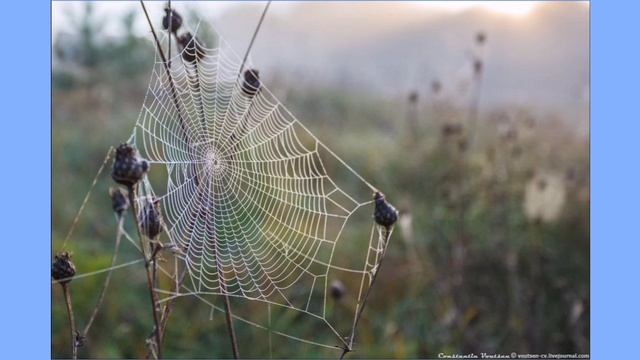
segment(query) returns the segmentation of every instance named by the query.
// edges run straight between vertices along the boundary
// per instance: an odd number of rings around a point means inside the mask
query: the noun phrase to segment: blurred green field
[[[367,179],[371,180],[401,212],[385,262],[357,332],[356,351],[347,356],[357,358],[434,358],[440,353],[589,353],[589,139],[571,126],[588,120],[567,118],[567,113],[547,113],[534,104],[481,109],[474,138],[470,140],[469,106],[453,104],[429,87],[413,102],[408,94],[392,99],[362,92],[277,82],[271,88],[311,131]],[[65,236],[109,148],[127,140],[136,121],[147,87],[153,56],[152,43],[133,34],[130,17],[122,19],[125,36],[99,42],[91,22],[79,22],[78,36],[53,49],[66,66],[53,66],[53,251],[60,249]],[[142,264],[115,271],[109,292],[86,345],[80,349],[80,357],[103,358],[133,358],[146,356],[145,340],[153,327]],[[198,299],[187,297],[176,302],[164,345],[165,358],[231,357],[222,313],[214,313]],[[109,267],[116,225],[107,193],[111,183],[108,168],[101,177],[68,245],[80,274]],[[70,357],[69,336],[64,302],[59,286],[52,286],[52,357]],[[78,324],[82,328],[97,298],[104,274],[73,280],[71,288]],[[242,357],[264,357],[270,355],[268,333],[240,323],[237,328]],[[339,353],[274,336],[271,352],[272,357],[338,357]],[[280,319],[292,334],[313,331],[308,323],[291,318]],[[118,263],[135,260],[138,256],[131,245],[124,243]],[[169,288],[169,278],[161,278],[160,287]]]

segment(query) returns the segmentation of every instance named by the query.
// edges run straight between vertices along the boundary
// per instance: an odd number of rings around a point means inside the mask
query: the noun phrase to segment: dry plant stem
[[[348,347],[344,347],[339,359],[342,360],[348,352],[352,351],[355,338],[355,333],[357,326],[359,320],[360,320],[368,298],[379,273],[381,268],[381,266],[385,257],[388,244],[392,230],[392,227],[385,229],[385,234],[384,247],[383,252],[377,265],[376,271],[373,275],[372,279],[366,292],[361,305],[358,310],[355,321],[354,321]]]
[[[139,1],[143,9],[146,18],[151,30],[156,46],[161,57],[161,59],[165,69],[165,71],[169,80],[171,95],[175,106],[177,111],[178,118],[181,129],[186,139],[188,144],[190,144],[189,139],[189,134],[186,127],[182,114],[181,108],[178,99],[176,87],[174,83],[172,75],[169,67],[168,62],[160,43],[148,14],[146,7],[142,0]]]
[[[478,113],[480,100],[481,96],[482,82],[483,77],[481,72],[480,74],[474,75],[476,80],[476,87],[475,92],[470,105],[469,119],[470,125],[469,144],[469,148],[473,147],[476,137],[478,117]]]
[[[83,338],[86,338],[89,331],[95,319],[104,300],[110,281],[114,266],[115,266],[123,232],[122,231],[124,220],[124,215],[118,215],[117,232],[114,249],[111,262],[111,268],[108,272],[102,288],[101,293],[95,306],[91,316],[84,329],[82,335]]]
[[[251,39],[248,47],[243,58],[238,74],[238,80],[242,74],[247,59],[252,48],[254,42],[260,29],[267,12],[268,9],[272,1],[268,1],[264,9],[257,25],[255,29]]]
[[[152,305],[153,319],[154,319],[155,329],[154,333],[156,345],[156,353],[158,358],[162,358],[162,352],[161,347],[162,343],[161,335],[159,330],[160,324],[157,307],[157,295],[155,291],[154,284],[155,283],[149,266],[151,261],[155,264],[155,259],[149,258],[140,229],[140,225],[138,219],[135,198],[135,194],[136,186],[128,186],[128,193],[130,204],[140,243],[142,254],[145,260],[145,270],[147,277],[147,283]]]
[[[230,338],[234,359],[239,359],[239,354],[236,335],[233,325],[231,314],[231,310],[229,298],[226,292],[226,284],[225,286],[225,292],[223,297],[224,301],[225,312],[225,316],[227,327],[228,332],[230,336]],[[225,284],[223,280],[221,280],[221,284]]]
[[[146,8],[143,1],[140,0],[140,3],[154,38],[156,46],[161,57],[170,84],[170,88],[173,100],[178,113],[179,121],[182,130],[188,144],[190,144],[188,133],[181,114],[181,109],[178,100],[177,93],[166,57],[158,39],[152,23],[150,19]],[[235,358],[239,358],[235,333],[231,319],[231,310],[228,296],[224,293],[225,307],[227,325],[233,348]],[[260,20],[253,35],[252,39],[241,66],[242,70],[259,29],[265,16],[270,3],[269,0],[263,12]],[[160,338],[161,330],[159,321],[157,321],[157,314],[154,301],[154,307],[155,333],[158,340],[158,354],[161,358],[160,349]],[[150,286],[153,283],[147,267],[147,272]],[[136,226],[140,236],[140,230],[136,216],[133,217],[136,219]],[[196,186],[199,186],[197,175],[195,179]],[[151,287],[152,299],[155,292]],[[225,284],[220,276],[221,282],[221,286]],[[168,308],[167,313],[171,311]],[[130,198],[132,198],[131,191]],[[241,70],[238,76],[240,76]],[[135,205],[134,212],[135,214]]]
[[[171,66],[171,32],[173,21],[173,14],[171,6],[171,0],[168,0],[168,6],[167,4],[169,11],[168,15],[169,17],[169,21],[167,31],[169,36],[168,37],[168,65],[169,69]]]
[[[214,255],[216,262],[216,266],[220,289],[223,298],[225,310],[225,319],[227,327],[227,331],[229,335],[231,343],[234,359],[239,359],[239,354],[236,336],[232,318],[232,312],[230,303],[227,291],[227,287],[222,271],[221,264],[218,260],[217,251]],[[214,228],[214,239],[217,239],[215,232]]]
[[[164,337],[164,335],[170,314],[171,314],[171,308],[173,304],[177,298],[172,298],[166,303],[163,309],[160,328],[161,336]],[[180,276],[177,283],[174,283],[175,289],[172,289],[172,293],[177,293],[180,288],[181,287],[187,271],[184,268]]]
[[[70,290],[68,286],[70,284],[66,283],[61,285],[64,295],[68,316],[70,328],[71,341],[72,347],[72,355],[74,360],[77,359],[77,343],[75,322],[72,304]]]
[[[87,204],[96,185],[100,176],[105,168],[112,155],[114,150],[114,146],[111,146],[108,151],[101,165],[93,179],[90,187],[84,198],[82,203],[67,233],[63,242],[62,249],[66,248],[66,244],[73,234],[86,205]]]
[[[159,244],[154,244],[156,245],[152,245],[152,254],[150,259],[152,266],[152,273],[151,277],[152,281],[152,286],[154,298],[153,297],[154,305],[154,321],[155,331],[157,343],[157,351],[160,355],[162,346],[163,334],[159,330],[159,325],[161,322],[161,316],[159,321],[157,321],[160,312],[157,294],[155,290],[157,287],[157,254],[161,248]]]

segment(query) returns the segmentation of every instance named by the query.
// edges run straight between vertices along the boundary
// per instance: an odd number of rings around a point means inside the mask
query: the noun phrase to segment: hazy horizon
[[[497,106],[527,104],[545,112],[562,112],[584,120],[578,127],[587,127],[589,91],[589,2],[444,2],[404,2],[397,4],[382,2],[273,2],[251,54],[251,61],[261,70],[267,86],[274,82],[284,83],[293,88],[307,86],[353,89],[387,97],[404,98],[409,91],[418,91],[421,96],[428,96],[431,82],[438,79],[443,85],[443,92],[449,99],[464,101],[464,89],[470,75],[474,36],[479,30],[487,34],[482,106],[487,109]],[[195,3],[173,2],[173,6],[185,13],[193,12],[225,38],[238,53],[244,52],[265,2],[229,3]],[[133,30],[142,37],[149,32],[138,2],[112,3],[94,2],[96,12],[104,23],[104,38],[119,36],[120,15],[129,12],[137,13]],[[53,41],[70,29],[69,15],[82,11],[83,2],[53,2]],[[147,3],[152,19],[159,19],[164,3]]]

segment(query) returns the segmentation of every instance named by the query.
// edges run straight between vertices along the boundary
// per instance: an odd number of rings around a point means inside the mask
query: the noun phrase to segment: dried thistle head
[[[193,35],[189,32],[185,32],[182,36],[178,37],[178,43],[180,44],[182,51],[182,56],[185,61],[189,63],[195,63],[196,61],[200,61],[205,57],[206,53],[204,49],[202,44],[197,37]]]
[[[165,15],[162,20],[162,26],[164,30],[169,30],[169,27],[171,27],[170,32],[176,34],[180,27],[182,26],[183,20],[181,16],[175,10],[171,9],[167,6],[164,10],[165,11]]]
[[[111,198],[113,211],[120,216],[128,209],[129,205],[128,198],[127,200],[126,190],[118,187],[116,188],[109,188],[109,194]]]
[[[139,220],[141,228],[143,232],[147,237],[151,239],[155,239],[162,231],[163,226],[163,222],[160,209],[160,204],[159,200],[155,199],[150,199],[152,200],[147,202],[144,206],[139,215]]]
[[[380,191],[376,191],[373,197],[375,202],[374,219],[376,223],[388,229],[397,221],[398,217],[398,211],[391,205],[385,200],[385,196]]]
[[[477,58],[475,60],[474,58],[473,66],[474,74],[477,75],[481,74],[483,70],[483,62],[481,59]]]
[[[410,104],[415,104],[418,102],[419,96],[418,92],[414,90],[409,93],[408,100]]]
[[[149,169],[149,165],[146,160],[138,158],[137,153],[133,147],[126,143],[119,146],[116,151],[116,156],[111,174],[114,181],[120,184],[128,186],[132,186],[142,179]]]
[[[454,122],[448,122],[444,124],[443,124],[441,128],[441,135],[446,138],[451,137],[462,134],[463,130],[463,128],[462,124]]]
[[[249,69],[244,72],[244,80],[242,86],[242,90],[247,96],[251,97],[255,95],[259,92],[261,86],[261,82],[259,76],[259,71],[256,69]]]
[[[442,85],[440,81],[436,79],[431,82],[431,89],[434,94],[439,94],[442,89]]]
[[[339,280],[333,280],[330,285],[330,292],[331,296],[334,300],[339,301],[344,295],[346,291],[346,288],[344,284]]]
[[[52,278],[57,281],[61,284],[65,284],[69,283],[76,274],[76,270],[74,265],[71,261],[71,255],[68,251],[63,251],[54,256],[54,260],[52,266]]]

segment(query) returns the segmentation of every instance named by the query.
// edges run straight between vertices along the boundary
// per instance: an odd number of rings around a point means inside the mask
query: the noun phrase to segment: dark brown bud
[[[344,295],[346,291],[346,289],[343,283],[339,280],[335,280],[331,282],[330,287],[330,293],[332,298],[337,301],[341,299]]]
[[[396,209],[386,201],[384,196],[381,192],[377,191],[374,195],[375,204],[374,219],[376,223],[387,228],[391,227],[397,220],[398,216],[398,213]]]
[[[473,65],[474,69],[474,73],[477,75],[481,73],[483,69],[483,64],[482,60],[478,59],[475,59]]]
[[[463,128],[461,124],[457,123],[446,123],[441,127],[441,132],[444,137],[449,137],[461,134],[463,130]]]
[[[128,209],[129,203],[127,198],[126,191],[120,188],[109,188],[109,194],[111,198],[113,211],[120,216]]]
[[[441,90],[442,89],[442,85],[440,81],[438,80],[433,80],[431,84],[431,89],[434,94],[438,94]]]
[[[146,160],[138,158],[137,153],[133,147],[127,144],[121,144],[116,151],[116,156],[112,171],[112,176],[113,180],[120,184],[128,186],[133,186],[146,174],[149,169],[149,165]]]
[[[476,34],[475,40],[478,45],[483,45],[486,41],[486,34],[483,32],[481,31]]]
[[[162,218],[160,210],[160,205],[159,201],[155,199],[151,199],[151,201],[148,201],[144,206],[139,215],[139,220],[142,232],[150,239],[154,239],[162,232],[163,224]]]
[[[547,182],[546,179],[542,178],[539,178],[537,182],[537,186],[540,191],[544,191],[545,190],[547,186]]]
[[[182,17],[174,10],[170,9],[167,7],[163,10],[165,10],[165,15],[162,21],[162,26],[164,30],[168,30],[171,25],[171,32],[176,33],[182,25],[183,21]]]
[[[419,95],[417,91],[412,91],[409,93],[408,100],[410,104],[414,104],[418,102]]]
[[[76,273],[75,265],[70,260],[71,256],[67,251],[63,251],[55,255],[53,264],[52,265],[52,278],[57,281],[61,284],[65,284],[70,282]]]
[[[244,80],[242,86],[242,90],[247,96],[251,97],[257,94],[260,90],[261,84],[259,77],[259,71],[256,69],[249,69],[244,72]]]
[[[195,63],[196,61],[200,61],[205,57],[206,53],[203,47],[205,45],[200,42],[198,38],[190,33],[191,32],[187,32],[177,39],[182,49],[182,56],[185,61],[189,63]]]

